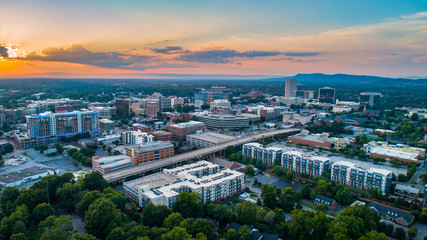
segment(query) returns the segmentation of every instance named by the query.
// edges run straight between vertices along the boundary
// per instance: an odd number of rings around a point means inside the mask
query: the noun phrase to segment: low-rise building
[[[419,158],[423,158],[425,156],[426,150],[422,148],[410,147],[408,145],[398,144],[394,145],[390,145],[386,142],[372,141],[363,145],[363,149],[367,155],[368,155],[372,158],[376,157],[396,160],[406,164],[410,162],[417,162]]]
[[[105,157],[93,156],[92,159],[92,171],[100,172],[101,174],[105,174],[122,170],[129,168],[133,166],[131,157],[124,155],[115,155],[111,156],[107,156]]]
[[[337,204],[338,203],[334,200],[336,199],[330,198],[328,197],[320,194],[316,194],[314,198],[313,203],[316,205],[324,204],[327,205],[329,210],[332,210],[336,208]]]
[[[369,205],[371,209],[378,213],[383,219],[391,221],[400,225],[406,226],[407,227],[411,225],[414,222],[415,218],[412,214],[386,206],[373,202],[372,201]]]
[[[158,130],[160,131],[155,131],[151,132],[151,136],[152,135],[154,136],[154,140],[157,141],[172,141],[173,135],[172,133],[164,131]]]
[[[50,168],[36,166],[32,166],[34,167],[31,167],[12,172],[6,173],[0,175],[0,186],[3,187],[16,187],[24,184],[28,182],[33,181],[39,180],[44,177],[48,175],[55,174],[55,170]]]
[[[145,177],[124,183],[124,193],[130,200],[138,204],[140,207],[144,207],[147,203],[151,202],[156,205],[165,205],[168,207],[173,207],[180,192],[194,192],[199,194],[203,203],[212,202],[217,202],[227,198],[238,194],[243,191],[245,186],[243,173],[220,167],[221,166],[205,161],[200,161],[195,163],[182,166],[170,169],[164,169],[163,172],[152,174]]]
[[[394,192],[395,195],[409,200],[418,200],[418,198],[420,194],[420,189],[410,186],[398,183],[399,184],[396,184]]]
[[[197,147],[203,148],[213,146],[222,143],[228,142],[236,139],[236,137],[230,136],[223,134],[212,132],[197,132],[199,133],[191,134],[186,136],[186,142],[191,145]]]
[[[231,112],[231,102],[227,101],[229,100],[221,99],[217,99],[219,100],[214,100],[214,101],[210,103],[210,110],[212,114],[230,114]]]
[[[127,146],[125,149],[128,156],[135,162],[134,165],[138,165],[145,162],[154,161],[173,156],[174,154],[174,147],[172,143],[159,141],[153,142],[141,145]]]
[[[174,138],[178,140],[185,140],[187,135],[196,133],[198,131],[205,131],[206,129],[206,125],[202,122],[194,121],[191,121],[187,122],[175,124],[170,125],[167,127],[168,131],[172,133]]]
[[[138,131],[150,133],[151,131],[151,127],[145,124],[136,123],[132,125],[132,126],[134,130],[134,131]]]
[[[328,139],[328,135],[327,133],[319,134],[314,134],[300,133],[298,134],[289,136],[286,141],[296,144],[300,144],[312,147],[318,147],[329,148],[333,145],[332,144],[331,142],[326,139]]]

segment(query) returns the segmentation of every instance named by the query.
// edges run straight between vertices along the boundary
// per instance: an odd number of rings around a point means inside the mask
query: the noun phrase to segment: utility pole
[[[50,204],[49,194],[48,183],[48,178],[47,180],[47,184],[46,182],[47,186],[47,192],[48,204]]]

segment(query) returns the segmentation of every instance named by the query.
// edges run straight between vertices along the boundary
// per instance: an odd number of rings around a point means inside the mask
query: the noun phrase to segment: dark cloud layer
[[[123,54],[115,52],[93,52],[86,49],[80,45],[73,45],[69,48],[47,48],[42,51],[42,55],[36,53],[32,53],[28,55],[22,59],[29,60],[52,61],[74,63],[76,63],[96,66],[108,68],[130,68],[130,66],[136,63],[139,63],[149,58],[145,56],[135,55]]]
[[[156,53],[162,53],[167,54],[173,52],[178,52],[183,50],[182,47],[178,46],[168,46],[164,48],[151,48],[150,50]]]
[[[322,54],[318,52],[290,52],[268,51],[245,51],[241,52],[234,50],[226,49],[224,50],[216,50],[194,51],[185,53],[176,58],[179,60],[189,62],[212,63],[226,63],[233,62],[233,58],[252,58],[261,57],[284,56],[302,57],[315,56]]]
[[[9,57],[8,53],[8,49],[0,44],[0,56],[4,58],[8,58]]]

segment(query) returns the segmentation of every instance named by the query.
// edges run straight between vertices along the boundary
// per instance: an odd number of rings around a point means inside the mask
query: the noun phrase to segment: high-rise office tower
[[[286,79],[285,90],[285,97],[296,97],[297,87],[297,80],[295,79]]]
[[[130,114],[130,100],[128,99],[116,99],[116,107],[117,115],[122,116],[129,116]]]
[[[380,103],[380,99],[382,96],[382,94],[377,92],[361,92],[360,95],[360,101],[366,103],[373,108],[375,108],[379,107]]]
[[[319,88],[318,93],[318,101],[324,103],[329,103],[334,104],[335,102],[335,88],[325,87],[321,88]]]

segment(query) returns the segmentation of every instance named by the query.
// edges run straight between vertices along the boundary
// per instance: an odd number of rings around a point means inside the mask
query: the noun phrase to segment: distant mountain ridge
[[[396,86],[403,85],[401,86],[410,85],[416,85],[427,86],[427,79],[416,79],[394,78],[390,78],[374,76],[360,75],[338,74],[332,74],[332,75],[320,73],[314,73],[310,74],[298,74],[293,76],[281,78],[275,78],[263,79],[269,81],[283,81],[287,78],[293,78],[297,79],[299,84],[324,84],[325,86],[334,85],[375,85]]]

